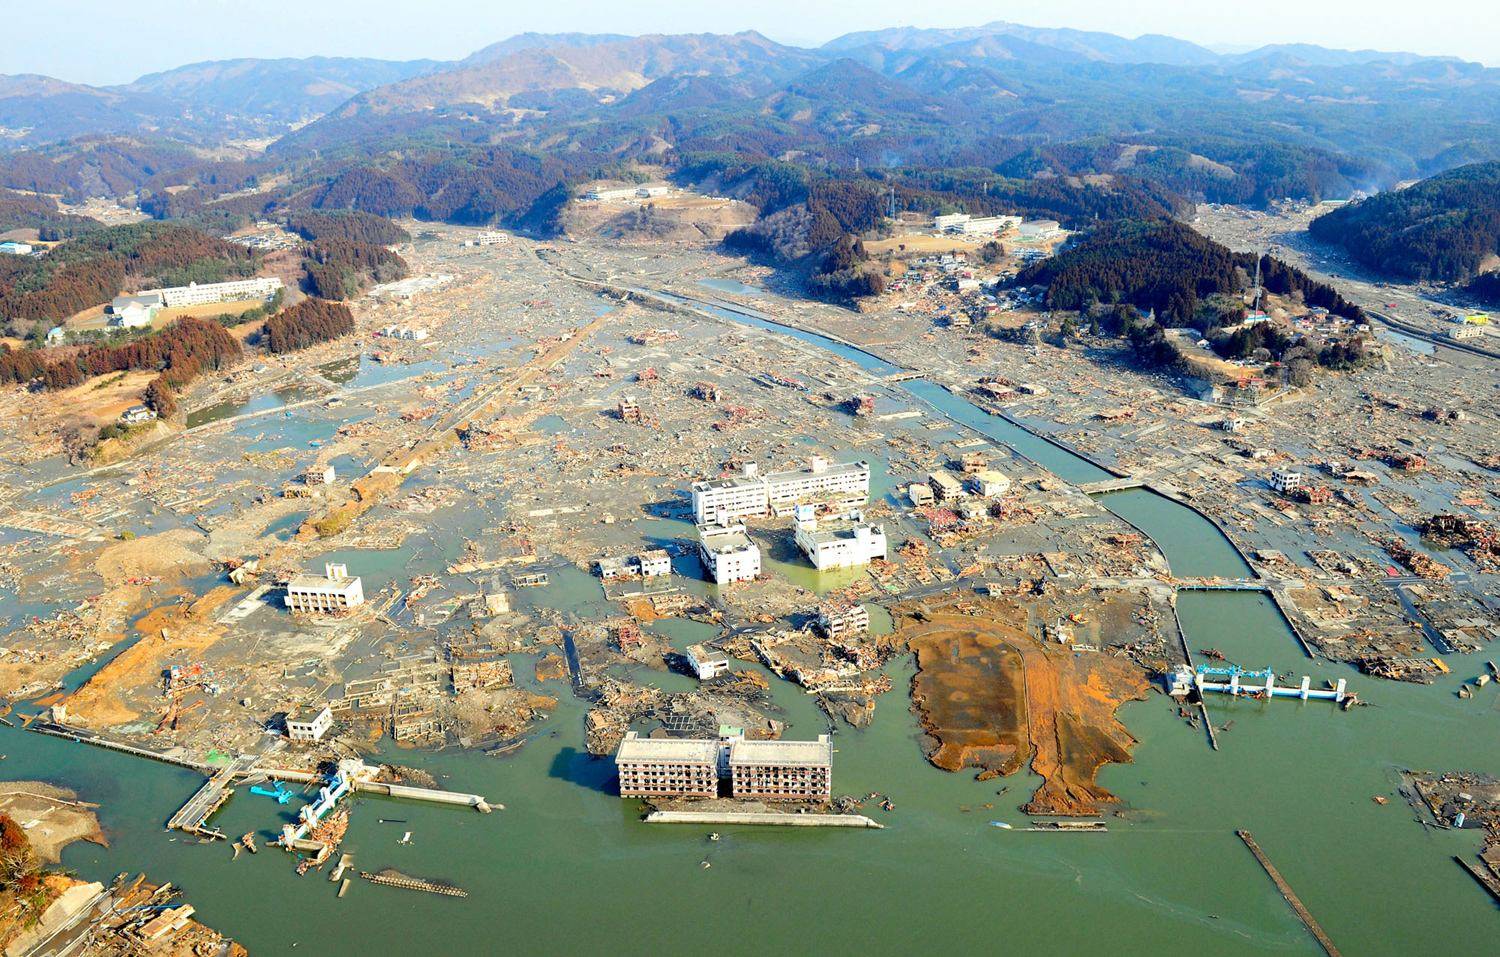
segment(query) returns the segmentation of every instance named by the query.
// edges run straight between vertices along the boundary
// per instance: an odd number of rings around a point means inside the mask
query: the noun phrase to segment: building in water
[[[735,582],[752,580],[761,573],[761,555],[759,547],[750,539],[743,524],[730,525],[700,525],[698,529],[699,537],[699,555],[706,572],[711,580],[721,585]]]
[[[799,506],[794,538],[795,543],[816,569],[825,570],[865,565],[876,559],[884,559],[887,554],[887,541],[883,526],[864,522],[860,513],[854,512],[849,518],[820,521],[813,517],[813,506]]]
[[[709,680],[729,671],[731,666],[730,658],[721,652],[711,650],[702,644],[692,644],[686,650],[686,658],[696,677],[700,680]]]
[[[726,729],[720,739],[640,738],[636,732],[627,732],[615,754],[622,798],[685,797],[718,797],[720,779],[727,778],[733,798],[824,803],[831,797],[831,742],[826,734],[813,741],[749,741],[734,729]]]
[[[835,599],[823,603],[818,607],[817,618],[818,629],[827,637],[834,640],[865,634],[869,629],[869,611],[862,603]]]
[[[828,735],[820,735],[816,741],[756,741],[736,739],[729,743],[728,764],[732,795],[737,798],[820,802],[829,800],[831,795],[831,743]]]
[[[347,566],[342,564],[326,563],[324,575],[298,575],[288,583],[285,603],[288,610],[309,614],[330,614],[349,610],[364,603],[361,577],[348,575]]]
[[[716,797],[718,792],[720,744],[714,740],[691,739],[642,738],[635,732],[627,732],[616,753],[615,760],[619,774],[620,797],[629,798],[674,797]]]

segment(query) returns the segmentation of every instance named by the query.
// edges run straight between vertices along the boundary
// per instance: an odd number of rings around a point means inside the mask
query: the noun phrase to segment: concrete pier
[[[1261,865],[1295,913],[1329,957],[1342,957],[1331,940],[1267,857],[1247,830],[1240,829],[1236,833]]]
[[[654,811],[645,818],[646,823],[690,824],[703,825],[758,825],[804,827],[833,827],[883,829],[883,825],[865,816],[856,814],[804,814],[772,812],[696,811]]]

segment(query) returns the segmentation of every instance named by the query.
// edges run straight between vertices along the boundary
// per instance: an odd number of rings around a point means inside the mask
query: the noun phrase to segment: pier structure
[[[1179,665],[1169,678],[1169,693],[1175,697],[1187,697],[1194,688],[1201,694],[1214,693],[1261,698],[1294,698],[1302,700],[1329,700],[1340,704],[1349,696],[1344,678],[1337,679],[1333,688],[1312,688],[1312,678],[1304,676],[1298,686],[1277,686],[1274,669],[1269,668],[1250,672],[1235,666],[1198,665],[1195,670],[1186,665]]]

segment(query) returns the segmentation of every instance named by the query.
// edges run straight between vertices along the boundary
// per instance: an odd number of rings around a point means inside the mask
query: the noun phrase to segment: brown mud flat
[[[65,701],[70,721],[96,727],[104,727],[128,723],[142,717],[126,700],[127,695],[149,688],[160,682],[163,662],[169,653],[184,651],[198,655],[222,638],[224,628],[214,623],[214,615],[238,591],[234,586],[220,585],[190,604],[177,603],[158,607],[141,618],[136,625],[142,636],[138,642],[123,651],[86,682]],[[153,693],[147,696],[155,703],[157,696]]]
[[[1021,628],[1027,616],[1013,604],[993,602],[973,602],[973,613],[898,606],[899,636],[915,653],[919,670],[913,679],[912,698],[928,740],[928,758],[936,767],[955,772],[965,767],[981,768],[981,777],[1009,775],[1028,765],[1044,780],[1023,810],[1034,815],[1091,816],[1117,798],[1094,781],[1105,763],[1128,763],[1135,740],[1115,717],[1118,707],[1126,701],[1144,698],[1148,690],[1146,674],[1133,662],[1104,653],[1075,653],[1066,646],[1036,639]]]
[[[56,864],[64,847],[76,841],[86,841],[109,847],[94,811],[97,805],[78,802],[75,792],[38,781],[0,781],[0,814],[6,814],[21,825],[38,859],[45,864]]]

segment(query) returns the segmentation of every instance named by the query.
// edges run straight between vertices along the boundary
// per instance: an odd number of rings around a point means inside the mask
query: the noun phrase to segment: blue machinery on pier
[[[1169,693],[1175,697],[1186,697],[1195,689],[1201,694],[1214,693],[1261,698],[1294,698],[1302,700],[1328,700],[1341,704],[1349,697],[1345,679],[1339,678],[1332,688],[1312,688],[1312,678],[1304,676],[1298,686],[1277,686],[1275,672],[1269,668],[1250,672],[1235,666],[1200,665],[1196,669],[1180,664],[1169,678]]]

